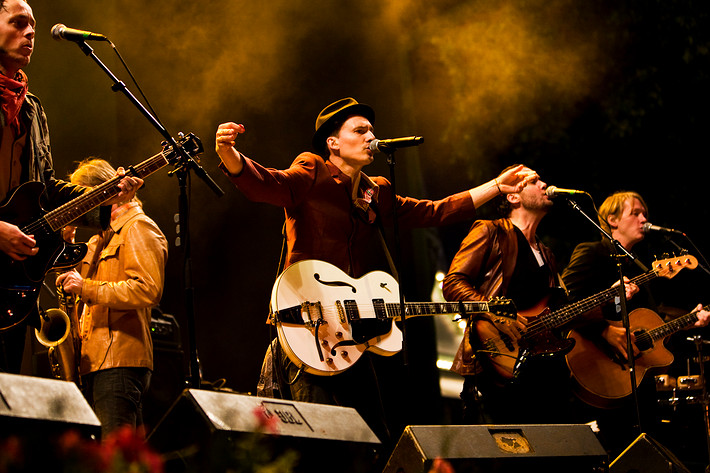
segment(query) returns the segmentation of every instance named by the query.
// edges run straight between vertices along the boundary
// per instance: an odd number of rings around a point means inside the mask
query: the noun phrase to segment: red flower
[[[258,424],[257,431],[265,431],[272,434],[278,434],[278,424],[279,422],[277,417],[271,414],[262,406],[258,406],[252,410],[257,419]]]
[[[455,473],[454,469],[450,462],[444,459],[436,457],[433,462],[431,468],[428,473]]]

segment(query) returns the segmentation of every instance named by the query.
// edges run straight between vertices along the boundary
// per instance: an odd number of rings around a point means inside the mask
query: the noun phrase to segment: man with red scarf
[[[0,122],[0,201],[6,199],[14,188],[26,182],[37,181],[45,183],[47,201],[50,207],[56,207],[80,195],[87,189],[55,179],[50,148],[47,120],[39,99],[28,91],[26,74],[20,69],[29,64],[34,47],[36,22],[31,7],[23,0],[0,0]],[[0,219],[0,250],[15,260],[23,260],[36,254],[38,250],[34,236],[23,233],[16,225]],[[20,372],[26,323],[22,323],[0,334],[0,371]],[[125,176],[119,185],[121,193],[112,200],[125,200],[143,184],[141,179]],[[124,173],[119,167],[119,175]]]

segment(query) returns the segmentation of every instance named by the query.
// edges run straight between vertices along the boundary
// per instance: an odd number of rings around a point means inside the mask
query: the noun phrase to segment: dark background
[[[425,137],[424,145],[397,154],[397,186],[401,194],[434,199],[486,182],[511,163],[526,163],[551,185],[588,191],[597,207],[610,192],[635,189],[647,199],[652,223],[683,230],[693,241],[676,238],[678,244],[696,254],[707,251],[708,115],[710,7],[706,1],[438,0],[430,2],[357,0],[172,1],[104,0],[100,2],[65,0],[58,2],[31,2],[37,21],[36,51],[27,69],[31,91],[41,98],[49,119],[56,171],[61,178],[81,159],[93,154],[110,160],[115,166],[136,164],[160,151],[161,136],[121,93],[112,92],[110,78],[72,42],[52,40],[49,29],[56,23],[105,34],[115,45],[170,133],[194,132],[206,147],[200,163],[226,193],[220,199],[196,176],[190,182],[192,254],[196,320],[193,329],[205,379],[241,392],[253,392],[270,332],[264,322],[281,248],[282,209],[247,201],[218,170],[213,138],[219,122],[242,122],[248,130],[238,142],[239,150],[268,166],[285,169],[299,152],[309,149],[315,117],[324,106],[347,95],[376,108],[376,135],[381,138],[418,134]],[[442,229],[403,234],[402,283],[409,301],[427,300],[434,284],[434,270],[446,270],[471,222]],[[149,177],[139,196],[171,242],[162,310],[177,317],[187,344],[187,325],[182,278],[183,254],[175,245],[178,184],[166,168]],[[560,200],[539,231],[564,266],[577,242],[599,238],[594,227]],[[706,301],[707,276],[698,269],[669,282],[669,297],[685,309]],[[138,91],[107,42],[91,42],[97,56],[138,96]],[[390,175],[383,154],[366,172]],[[593,215],[591,200],[580,198],[583,209]],[[491,205],[481,207],[482,216],[493,217]]]

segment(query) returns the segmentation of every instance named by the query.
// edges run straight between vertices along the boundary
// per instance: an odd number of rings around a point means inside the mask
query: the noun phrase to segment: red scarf
[[[15,76],[15,79],[11,79],[3,74],[0,74],[0,95],[1,105],[6,121],[13,129],[16,135],[19,135],[20,131],[19,113],[26,96],[28,88],[27,83],[27,77],[21,69]]]

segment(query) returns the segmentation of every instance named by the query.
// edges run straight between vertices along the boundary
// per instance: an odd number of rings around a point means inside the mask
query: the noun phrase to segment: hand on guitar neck
[[[22,232],[18,226],[8,222],[0,221],[0,250],[7,254],[10,258],[16,261],[24,261],[27,257],[36,255],[39,250],[34,235],[28,235]],[[137,190],[142,186],[144,182],[142,178],[126,175],[124,168],[118,167],[116,174],[117,177],[122,177],[117,187],[121,190],[116,196],[105,202],[105,206],[129,201],[134,198]]]
[[[613,349],[626,360],[628,360],[627,347],[626,331],[623,326],[609,325],[602,331],[602,336]],[[702,304],[698,304],[694,310],[697,314],[698,320],[688,328],[695,328],[707,326],[710,322],[710,311],[706,310]],[[636,344],[636,338],[633,332],[631,338],[633,345],[634,357],[638,357],[640,352]]]

